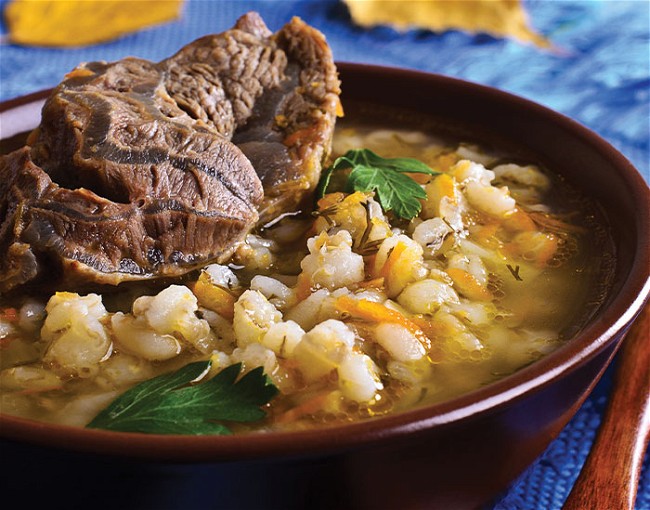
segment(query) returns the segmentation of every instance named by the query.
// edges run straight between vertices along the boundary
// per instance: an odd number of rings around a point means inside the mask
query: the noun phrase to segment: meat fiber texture
[[[159,64],[131,57],[114,63],[92,62],[76,67],[53,92],[43,108],[41,125],[30,136],[28,145],[0,159],[0,292],[55,278],[64,289],[89,283],[114,285],[124,281],[179,276],[207,263],[225,261],[253,227],[299,205],[317,185],[323,163],[329,154],[339,102],[340,84],[330,50],[322,34],[295,17],[274,35],[256,13],[247,13],[227,32],[198,39]]]

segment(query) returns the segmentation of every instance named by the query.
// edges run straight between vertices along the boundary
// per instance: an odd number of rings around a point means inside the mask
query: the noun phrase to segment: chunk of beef
[[[338,104],[339,84],[331,54],[322,35],[296,18],[272,35],[259,16],[251,12],[240,19],[232,30],[197,40],[158,64],[132,57],[115,63],[86,63],[75,69],[53,92],[43,108],[41,125],[30,137],[31,146],[15,152],[0,160],[0,292],[51,273],[55,263],[68,289],[82,282],[117,284],[122,281],[180,275],[206,263],[226,260],[253,226],[299,204],[315,186],[331,143]]]
[[[0,228],[0,249],[4,255],[0,282],[5,290],[37,277],[39,273],[54,270],[48,264],[56,264],[66,278],[66,287],[73,288],[91,282],[114,284],[127,279],[143,279],[153,276],[176,276],[209,260],[219,260],[229,256],[234,248],[233,241],[239,239],[250,225],[250,218],[255,218],[254,212],[233,197],[219,198],[217,209],[199,208],[173,197],[152,199],[144,198],[138,202],[121,203],[107,199],[85,188],[68,189],[53,183],[48,175],[31,161],[29,150],[25,148],[0,162],[0,179],[9,183],[6,198],[0,206],[7,209],[7,219]]]
[[[176,102],[193,117],[212,125],[224,136],[231,137],[252,163],[263,183],[265,196],[259,209],[262,223],[282,212],[297,207],[319,181],[322,162],[329,154],[336,116],[339,111],[340,84],[330,50],[324,37],[316,30],[295,17],[274,36],[258,16],[250,14],[239,19],[236,26],[223,37],[204,37],[187,46],[163,63],[169,68],[167,88]],[[232,57],[233,48],[237,48],[238,54]]]

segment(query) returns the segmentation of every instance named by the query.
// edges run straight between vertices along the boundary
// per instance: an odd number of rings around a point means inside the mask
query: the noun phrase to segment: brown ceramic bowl
[[[214,501],[245,501],[245,490],[254,492],[263,486],[266,492],[260,501],[283,501],[276,507],[341,508],[476,508],[507,487],[551,442],[579,408],[612,359],[626,331],[648,297],[650,256],[650,194],[647,183],[625,158],[600,137],[575,122],[544,107],[497,90],[446,77],[398,69],[340,63],[344,105],[355,100],[390,105],[464,123],[479,132],[497,136],[525,149],[586,194],[598,201],[611,224],[617,255],[613,285],[605,302],[585,328],[563,347],[515,374],[452,401],[383,418],[340,427],[302,432],[219,437],[167,436],[120,433],[55,426],[1,415],[0,436],[18,457],[24,447],[31,456],[48,450],[56,467],[65,452],[76,452],[72,462],[78,473],[97,467],[97,462],[110,462],[110,472],[117,468],[133,473],[172,462],[213,467],[209,482],[220,495]],[[46,97],[46,92],[2,104],[4,130],[23,131],[38,123],[38,101]],[[241,479],[255,480],[242,489]],[[139,467],[125,468],[135,458]]]

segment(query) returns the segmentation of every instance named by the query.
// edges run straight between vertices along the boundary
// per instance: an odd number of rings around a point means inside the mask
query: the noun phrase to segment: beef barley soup
[[[81,292],[66,289],[48,294],[28,289],[0,297],[1,413],[49,422],[144,432],[221,433],[311,428],[362,420],[450,399],[495,381],[531,363],[570,340],[603,299],[615,255],[597,208],[536,162],[435,129],[425,123],[406,123],[392,110],[364,117],[364,110],[351,107],[336,126],[329,169],[324,172],[311,209],[289,210],[249,232],[230,257],[171,281],[133,282]],[[221,408],[192,405],[209,395],[223,398]],[[129,414],[135,403],[148,406],[150,421]],[[175,414],[164,415],[162,407],[176,408]]]

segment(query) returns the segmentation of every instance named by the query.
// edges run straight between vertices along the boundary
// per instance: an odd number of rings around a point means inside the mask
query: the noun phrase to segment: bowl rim
[[[438,427],[444,427],[499,410],[510,403],[545,388],[566,373],[575,370],[602,352],[628,328],[642,308],[650,293],[650,216],[647,205],[650,201],[650,190],[644,178],[622,154],[599,135],[572,119],[538,103],[499,89],[452,77],[404,68],[346,62],[336,62],[341,74],[355,73],[359,76],[374,77],[387,74],[403,80],[423,81],[438,86],[453,86],[464,92],[481,95],[486,101],[507,102],[512,109],[525,109],[559,126],[605,157],[615,166],[632,191],[632,200],[638,205],[646,204],[645,213],[640,212],[636,227],[639,240],[627,279],[605,308],[572,340],[534,363],[484,387],[447,401],[378,418],[344,425],[299,431],[220,436],[163,435],[117,432],[52,424],[0,414],[0,438],[73,451],[131,458],[179,461],[216,461],[323,455],[356,448]],[[49,89],[0,102],[0,113],[47,98],[51,93]]]

